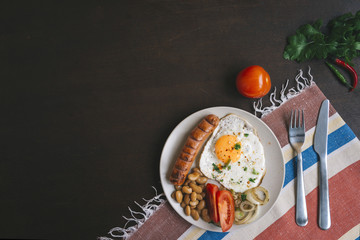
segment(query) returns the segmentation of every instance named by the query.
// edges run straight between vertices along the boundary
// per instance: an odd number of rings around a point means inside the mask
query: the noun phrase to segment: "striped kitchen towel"
[[[255,112],[272,130],[279,140],[285,160],[285,179],[281,195],[272,209],[262,218],[246,227],[229,233],[211,232],[193,226],[181,218],[164,198],[163,194],[157,195],[154,199],[148,200],[146,204],[141,206],[144,212],[143,219],[129,218],[130,221],[136,221],[137,225],[130,228],[115,228],[110,230],[109,237],[99,237],[103,240],[120,238],[135,239],[359,239],[360,231],[360,142],[353,132],[331,105],[330,107],[328,137],[328,162],[331,220],[332,224],[330,230],[321,230],[318,225],[318,157],[313,148],[313,140],[317,118],[321,103],[326,97],[313,81],[309,70],[306,78],[301,70],[296,78],[297,86],[286,91],[287,85],[283,86],[278,99],[275,92],[270,95],[270,100],[273,105],[269,107],[263,107],[261,100],[254,105]],[[304,228],[296,225],[295,218],[296,157],[288,139],[288,127],[291,109],[303,109],[305,113],[306,131],[306,138],[303,149],[305,188],[309,222]]]

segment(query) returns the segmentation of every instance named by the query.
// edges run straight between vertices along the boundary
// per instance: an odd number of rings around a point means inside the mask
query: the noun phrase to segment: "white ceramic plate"
[[[190,216],[186,216],[183,209],[175,200],[171,198],[171,195],[174,190],[173,184],[168,180],[176,160],[189,134],[206,115],[210,114],[214,114],[221,118],[230,113],[237,114],[256,128],[260,139],[263,145],[265,154],[267,171],[261,185],[269,191],[270,201],[265,205],[260,207],[260,211],[257,220],[249,224],[241,225],[235,225],[229,230],[231,231],[246,227],[257,222],[261,218],[272,208],[280,194],[283,185],[285,173],[284,169],[284,161],[280,145],[277,139],[272,131],[265,123],[255,116],[243,110],[230,107],[213,107],[198,111],[189,116],[177,125],[168,138],[165,144],[161,155],[160,164],[160,176],[163,189],[168,201],[178,214],[191,224],[206,230],[221,232],[221,228],[200,219],[196,221]],[[198,161],[195,160],[192,167],[195,167]]]

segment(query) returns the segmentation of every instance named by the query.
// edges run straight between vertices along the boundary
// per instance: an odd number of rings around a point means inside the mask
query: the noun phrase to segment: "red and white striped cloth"
[[[329,182],[331,217],[332,224],[330,230],[321,230],[318,225],[318,158],[313,148],[313,139],[317,118],[321,103],[326,98],[315,83],[313,83],[261,118],[272,130],[279,140],[285,160],[285,182],[280,196],[273,208],[263,218],[244,228],[228,233],[210,232],[191,225],[176,213],[165,199],[158,208],[139,228],[135,228],[129,239],[245,239],[359,239],[360,231],[360,141],[332,106],[330,105],[328,139],[328,160]],[[292,109],[304,109],[306,125],[306,139],[303,150],[305,188],[309,222],[306,227],[299,227],[295,222],[295,189],[296,177],[295,170],[296,160],[294,151],[289,144],[288,135],[288,120]],[[112,237],[121,236],[119,229],[113,229],[110,234]]]

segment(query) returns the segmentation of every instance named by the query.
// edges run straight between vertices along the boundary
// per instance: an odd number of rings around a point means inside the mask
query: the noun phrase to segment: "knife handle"
[[[306,226],[308,222],[307,208],[306,203],[305,192],[304,188],[303,167],[302,155],[299,151],[297,158],[297,185],[296,206],[296,221],[297,225],[302,226]]]
[[[328,176],[327,167],[327,157],[325,156],[320,156],[320,160],[319,165],[320,163],[319,172],[320,170],[319,183],[319,227],[324,230],[326,230],[330,228],[331,224],[330,212],[329,195]]]

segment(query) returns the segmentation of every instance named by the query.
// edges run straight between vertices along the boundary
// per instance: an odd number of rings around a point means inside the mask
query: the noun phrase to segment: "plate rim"
[[[193,222],[178,212],[176,208],[175,209],[175,204],[178,205],[178,203],[173,202],[171,196],[166,194],[164,185],[167,183],[165,181],[167,176],[165,173],[165,179],[163,179],[162,163],[164,160],[165,149],[172,136],[176,130],[188,120],[203,112],[209,111],[207,112],[217,115],[212,111],[216,110],[221,111],[229,111],[228,113],[230,114],[232,110],[236,111],[234,114],[238,114],[236,112],[240,112],[253,119],[265,127],[273,137],[275,141],[276,145],[280,151],[281,155],[282,168],[281,185],[279,193],[270,207],[264,214],[262,217],[257,219],[253,222],[248,224],[240,225],[236,225],[237,227],[236,229],[232,228],[227,232],[232,232],[237,230],[240,228],[245,228],[251,225],[261,219],[270,212],[278,200],[280,196],[282,191],[285,178],[285,161],[284,157],[280,143],[275,134],[267,124],[259,118],[253,114],[249,112],[239,108],[227,106],[217,106],[201,109],[194,112],[186,117],[176,125],[168,136],[163,146],[162,151],[160,156],[159,169],[161,185],[163,189],[164,194],[167,200],[175,212],[186,221],[191,224],[205,230],[218,232],[222,232],[220,227],[215,226],[214,224],[209,225],[213,227],[205,228],[197,223],[194,219]],[[179,147],[181,148],[183,144],[183,141]],[[252,126],[255,123],[249,122]],[[248,118],[244,120],[249,121]],[[192,129],[188,129],[189,131]],[[175,161],[176,159],[172,160]]]

